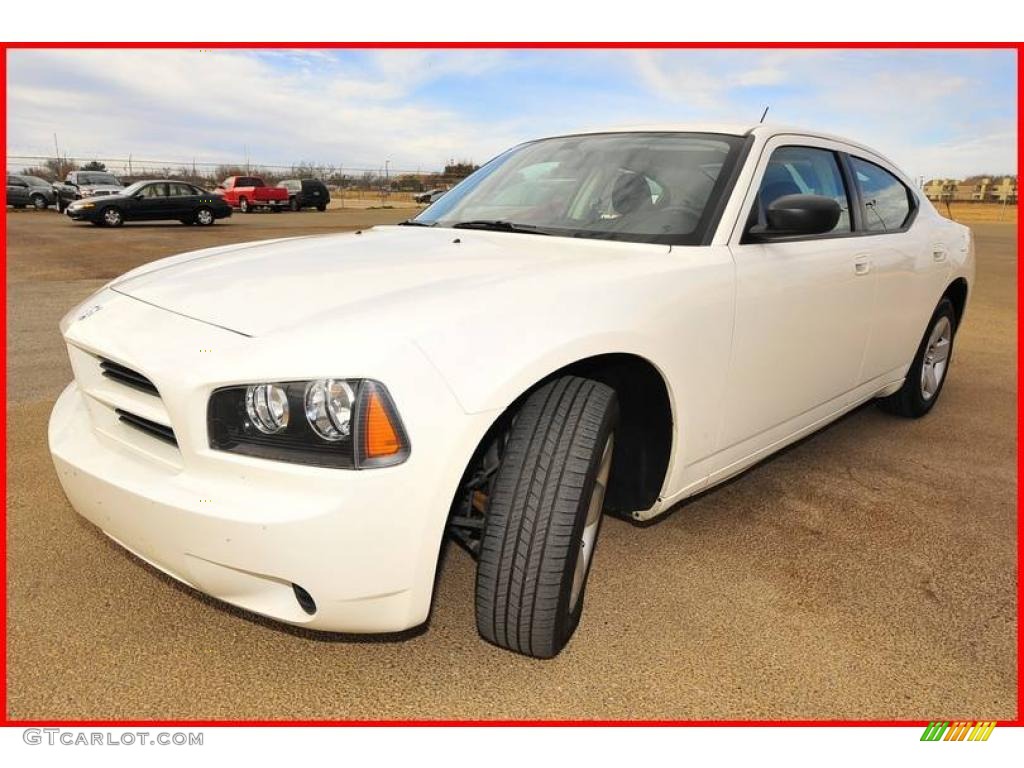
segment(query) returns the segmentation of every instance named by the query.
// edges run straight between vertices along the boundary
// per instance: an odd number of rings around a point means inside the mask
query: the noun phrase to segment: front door
[[[736,269],[736,316],[731,360],[719,446],[737,461],[790,435],[840,406],[835,402],[858,385],[871,325],[874,282],[870,260],[861,250],[862,239],[852,233],[848,181],[839,157],[840,145],[807,137],[779,136],[766,145],[730,246]],[[763,243],[752,243],[743,235],[773,200],[788,194],[811,194],[828,196],[839,202],[842,212],[836,227],[827,234]]]
[[[164,182],[155,182],[144,186],[134,197],[127,218],[135,220],[154,220],[168,218],[173,218],[171,211],[173,205],[168,196],[168,184]]]

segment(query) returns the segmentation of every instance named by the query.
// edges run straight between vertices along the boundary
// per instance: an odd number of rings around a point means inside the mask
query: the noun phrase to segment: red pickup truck
[[[248,213],[258,208],[268,208],[277,213],[289,205],[288,190],[281,188],[267,186],[261,178],[250,176],[237,176],[227,178],[217,186],[215,192],[223,197],[224,201],[241,212]]]

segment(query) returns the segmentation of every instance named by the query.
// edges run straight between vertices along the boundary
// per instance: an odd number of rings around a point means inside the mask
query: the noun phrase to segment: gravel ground
[[[360,227],[406,217],[409,211],[335,211],[237,217],[208,229],[143,224],[114,231],[74,225],[52,212],[8,212],[8,717],[41,718],[378,718],[963,719],[1012,719],[1016,713],[1016,235],[1012,225],[977,224],[979,279],[942,399],[927,419],[905,422],[867,406],[717,490],[690,501],[647,529],[609,518],[604,526],[580,631],[561,657],[546,663],[524,659],[488,646],[476,636],[472,610],[474,563],[455,547],[446,552],[429,630],[403,639],[316,635],[270,623],[207,599],[134,559],[74,514],[61,493],[47,453],[45,429],[52,402],[71,375],[55,326],[62,313],[109,278],[155,257],[218,243]]]

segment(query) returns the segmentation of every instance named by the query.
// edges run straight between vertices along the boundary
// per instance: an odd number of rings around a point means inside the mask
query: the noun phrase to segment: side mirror
[[[838,203],[832,198],[818,195],[793,194],[780,197],[768,205],[766,212],[767,226],[757,225],[747,231],[754,241],[763,241],[780,238],[821,234],[831,231],[839,221],[841,209]]]
[[[70,179],[66,179],[68,180],[65,180],[65,184],[69,186],[76,187],[78,186],[76,182]]]
[[[133,199],[136,200],[141,201],[141,200],[145,199],[145,194],[141,192],[134,194]]]

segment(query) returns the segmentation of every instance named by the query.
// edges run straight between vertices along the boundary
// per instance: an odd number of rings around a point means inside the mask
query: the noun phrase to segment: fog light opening
[[[305,589],[298,585],[293,583],[292,587],[297,601],[304,612],[310,615],[314,615],[317,609],[314,599]]]

